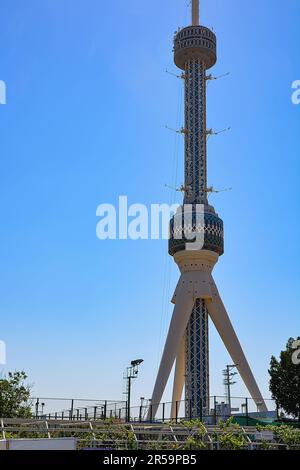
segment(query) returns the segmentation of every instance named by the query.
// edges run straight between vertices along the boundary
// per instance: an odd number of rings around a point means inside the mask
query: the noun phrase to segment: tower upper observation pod
[[[204,63],[207,70],[215,64],[217,59],[216,48],[216,35],[208,28],[200,25],[199,4],[199,0],[192,0],[192,25],[182,29],[174,36],[174,61],[177,66],[185,71],[187,62],[193,59],[198,59]]]
[[[206,69],[208,69],[215,65],[217,60],[216,43],[216,35],[208,28],[200,25],[196,26],[191,25],[182,29],[175,35],[174,42],[174,61],[177,67],[178,67],[184,71],[188,62],[193,59],[198,59],[204,62]]]

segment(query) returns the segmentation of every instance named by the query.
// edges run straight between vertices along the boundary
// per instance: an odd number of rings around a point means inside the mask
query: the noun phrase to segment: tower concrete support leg
[[[175,305],[158,373],[153,391],[151,413],[149,410],[148,419],[155,416],[176,358],[171,417],[176,417],[176,403],[181,400],[184,381],[187,388],[186,397],[190,402],[192,415],[199,417],[198,404],[205,413],[209,410],[208,337],[207,312],[211,318],[222,340],[249,392],[256,404],[259,411],[266,412],[267,408],[227,313],[211,273],[218,258],[217,254],[204,250],[198,252],[188,251],[176,253],[174,257],[181,271],[181,276],[177,285],[172,301]],[[188,331],[188,326],[192,327],[192,331]],[[189,344],[193,338],[193,345]],[[194,380],[193,385],[190,379]]]
[[[207,307],[211,318],[226,348],[238,370],[249,392],[256,404],[259,410],[264,412],[267,411],[267,407],[259,389],[243,351],[237,336],[232,325],[215,283],[211,275],[211,282],[212,300],[206,300]]]
[[[176,358],[176,362],[174,378],[173,391],[172,400],[171,419],[176,419],[176,409],[178,412],[178,407],[176,407],[176,403],[180,402],[182,397],[183,388],[185,380],[185,335],[184,335],[181,342],[179,352]]]
[[[155,416],[164,391],[176,357],[178,356],[180,348],[187,324],[191,315],[194,303],[193,293],[191,292],[181,284],[181,277],[176,289],[177,295],[176,302],[167,337],[154,388],[151,402],[152,408],[151,413],[153,418]],[[147,418],[150,419],[150,411]]]

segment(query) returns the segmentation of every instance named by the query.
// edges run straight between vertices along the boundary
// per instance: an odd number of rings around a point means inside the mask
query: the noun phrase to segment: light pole
[[[39,409],[39,399],[38,397],[35,404],[36,416],[37,417],[38,417]]]
[[[229,407],[229,412],[231,416],[231,391],[230,387],[236,383],[235,381],[232,381],[232,379],[236,374],[237,376],[237,372],[230,372],[238,366],[238,364],[234,364],[232,365],[227,365],[225,370],[223,370],[224,379],[224,383],[226,391],[227,399]]]
[[[124,377],[123,375],[126,385],[125,393],[126,399],[126,421],[129,422],[130,420],[131,395],[131,383],[132,379],[136,379],[138,375],[138,369],[139,365],[143,362],[143,359],[139,359],[131,361],[131,365],[127,367],[125,372],[124,373]]]

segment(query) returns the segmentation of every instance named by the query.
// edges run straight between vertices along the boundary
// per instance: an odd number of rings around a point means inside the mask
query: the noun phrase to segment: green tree
[[[220,448],[223,450],[241,450],[245,448],[247,444],[247,440],[244,431],[241,426],[237,423],[232,422],[234,419],[232,415],[228,420],[224,422],[221,419],[219,422],[219,427],[222,432],[220,434],[216,434],[215,440],[220,443]]]
[[[272,398],[276,401],[278,407],[281,407],[288,414],[300,420],[300,364],[295,364],[292,359],[293,354],[295,353],[295,349],[293,347],[294,339],[290,338],[287,343],[286,350],[281,351],[279,361],[273,355],[270,362],[270,367],[269,371],[270,377],[270,390],[272,394]]]
[[[0,377],[0,417],[15,418],[26,418],[31,416],[31,409],[30,396],[31,386],[24,384],[27,377],[26,373],[24,371],[9,372],[7,376]]]

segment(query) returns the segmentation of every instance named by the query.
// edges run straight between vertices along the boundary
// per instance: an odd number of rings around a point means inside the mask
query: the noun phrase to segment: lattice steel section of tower
[[[206,153],[206,70],[204,62],[197,58],[191,60],[186,63],[185,72],[185,190],[185,195],[184,204],[207,204],[207,176]]]
[[[193,58],[186,63],[185,70],[185,189],[186,187],[184,204],[207,204],[207,190],[206,139],[206,72],[205,63],[198,58]],[[200,417],[206,407],[207,396],[209,396],[208,370],[209,366],[208,333],[208,316],[204,301],[197,300],[187,327],[185,340],[186,346],[186,382],[185,391],[186,403],[189,408],[187,416]]]
[[[209,368],[208,353],[209,349],[208,326],[208,314],[205,301],[201,299],[197,299],[189,322],[186,330],[185,341],[185,355],[186,359],[185,370],[186,382],[185,386],[186,402],[186,416],[190,416],[194,418],[198,418],[206,415],[208,410],[209,402]]]

